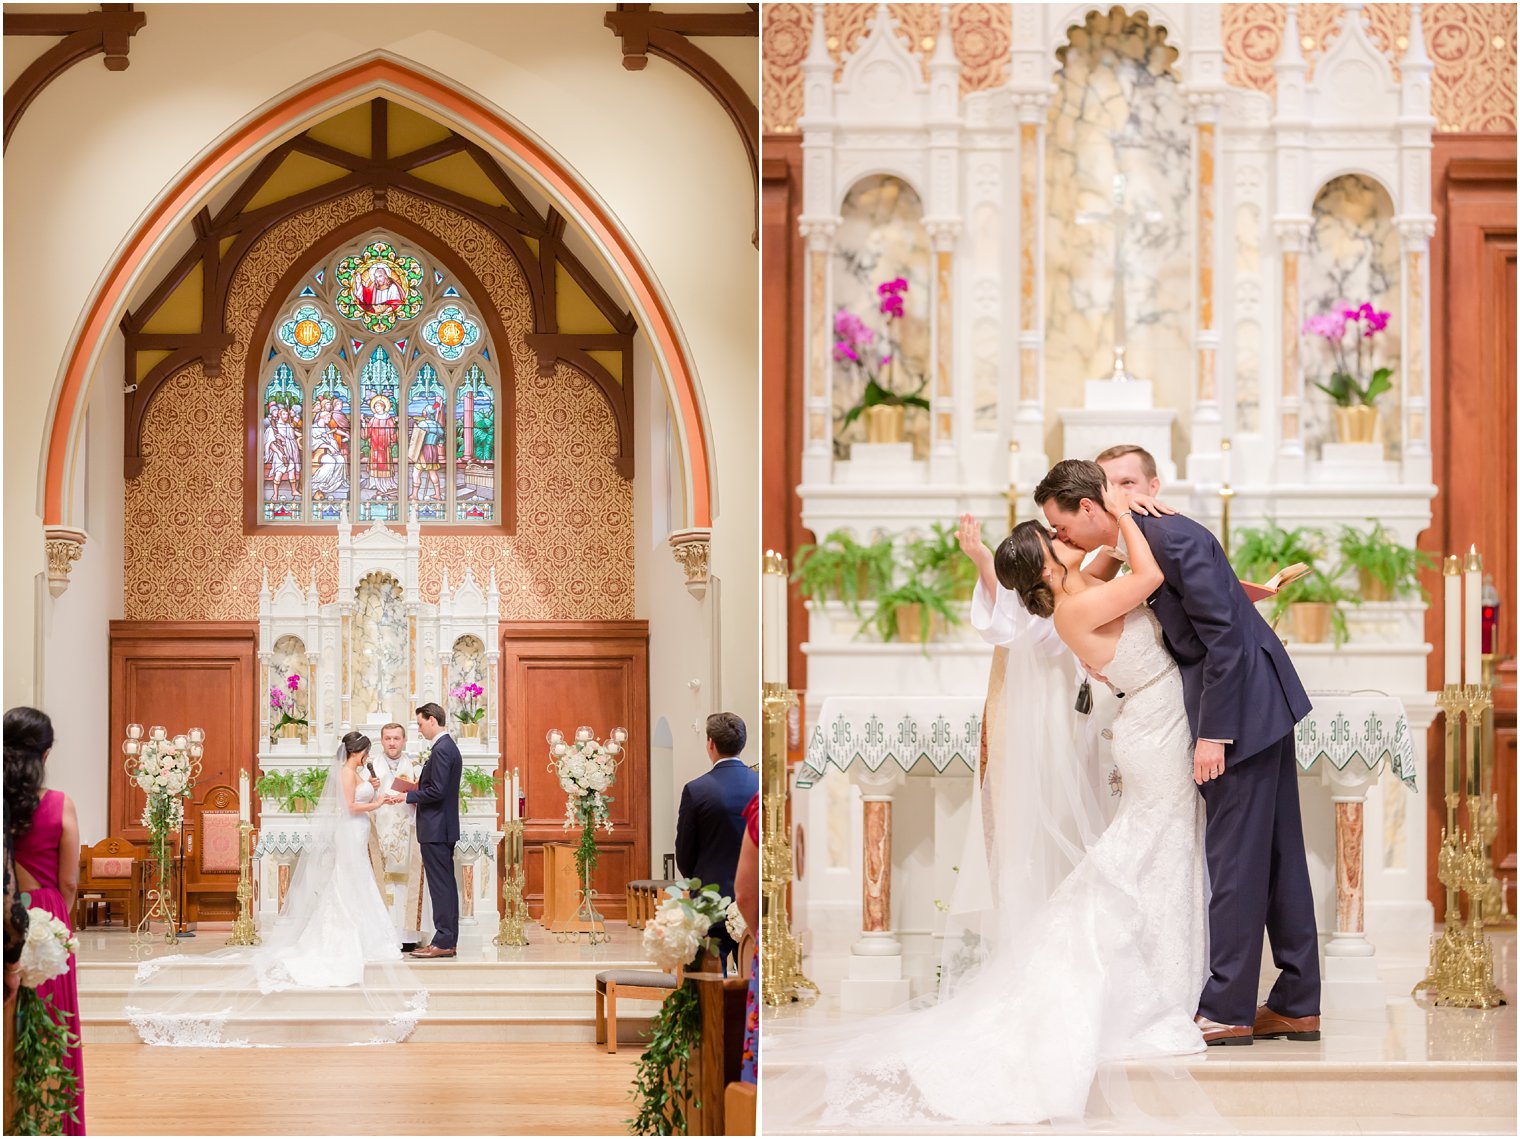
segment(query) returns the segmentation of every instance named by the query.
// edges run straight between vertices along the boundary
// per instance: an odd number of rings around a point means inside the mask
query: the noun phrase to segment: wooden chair
[[[627,907],[627,922],[631,929],[643,929],[653,917],[656,909],[664,898],[666,888],[675,884],[675,880],[633,880],[626,883],[625,892]]]
[[[79,881],[72,923],[76,930],[86,928],[92,918],[98,918],[100,908],[104,907],[106,925],[112,922],[114,908],[120,907],[126,928],[135,928],[143,911],[141,875],[136,871],[146,857],[146,848],[121,838],[111,837],[93,845],[81,847]]]
[[[627,969],[605,971],[597,974],[595,984],[595,1010],[596,1043],[605,1045],[607,1053],[616,1053],[618,1044],[617,1021],[617,1002],[619,998],[636,1000],[655,1001],[660,1003],[682,983],[684,971],[679,969],[673,974],[652,970],[638,970]]]
[[[231,920],[236,917],[236,894],[239,866],[239,816],[237,792],[230,785],[213,785],[204,795],[188,804],[186,813],[187,835],[191,843],[186,852],[184,893],[185,907],[184,921]]]

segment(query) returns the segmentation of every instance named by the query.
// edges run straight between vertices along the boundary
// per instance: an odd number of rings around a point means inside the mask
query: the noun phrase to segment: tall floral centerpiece
[[[1358,305],[1340,301],[1330,313],[1309,317],[1303,325],[1303,333],[1324,339],[1333,363],[1329,384],[1314,383],[1335,401],[1338,438],[1342,443],[1368,443],[1376,441],[1378,429],[1377,398],[1391,389],[1393,370],[1388,366],[1376,367],[1368,376],[1365,369],[1372,364],[1375,337],[1384,332],[1392,314],[1377,310],[1369,303]],[[1348,332],[1354,344],[1354,356],[1347,344]]]
[[[731,899],[720,895],[717,884],[704,884],[698,879],[686,879],[666,888],[666,896],[643,932],[643,949],[648,958],[665,971],[676,973],[678,985],[662,1004],[649,1029],[647,1047],[638,1065],[633,1093],[639,1102],[639,1114],[628,1124],[633,1135],[683,1135],[688,1133],[687,1107],[695,1093],[691,1080],[690,1058],[701,1036],[701,1015],[696,985],[681,974],[703,948],[716,953],[717,941],[708,935],[712,926],[725,921],[731,934],[743,932],[743,918],[731,912]]]
[[[580,828],[581,836],[575,857],[583,898],[576,922],[588,922],[593,943],[607,938],[604,932],[599,938],[600,918],[593,906],[592,874],[597,864],[596,828],[611,833],[610,804],[615,800],[607,793],[614,782],[628,734],[624,728],[614,728],[604,743],[596,739],[591,728],[583,725],[576,730],[574,740],[569,742],[557,728],[546,735],[551,758],[550,768],[567,795],[565,830]]]
[[[185,801],[191,796],[195,780],[200,771],[205,733],[198,727],[170,738],[164,726],[152,726],[145,735],[141,724],[127,725],[127,737],[122,746],[127,774],[146,796],[141,821],[150,838],[150,853],[154,863],[156,888],[149,891],[149,907],[138,930],[144,935],[153,919],[160,918],[168,922],[167,941],[172,944],[175,938],[173,898],[169,889],[170,861],[168,843],[169,832],[183,829]]]
[[[278,715],[278,721],[273,724],[270,733],[270,741],[273,745],[287,727],[303,728],[310,726],[307,718],[298,714],[298,698],[302,689],[300,673],[292,673],[279,684],[271,686],[269,700],[272,715]]]
[[[77,1075],[65,1062],[70,1049],[78,1043],[64,1016],[57,1013],[50,998],[38,993],[38,987],[67,973],[79,944],[62,921],[43,908],[34,907],[27,909],[27,931],[19,963],[20,985],[15,1016],[14,1072],[11,1086],[6,1089],[6,1112],[13,1113],[7,1132],[22,1135],[62,1135],[65,1118],[82,1125],[76,1114]]]
[[[483,687],[475,683],[456,685],[450,692],[450,696],[455,705],[454,715],[461,727],[461,737],[477,738],[479,734],[479,725],[485,714],[486,709],[480,702],[483,692]]]
[[[892,373],[902,371],[893,362],[902,354],[895,329],[904,318],[908,283],[905,278],[898,277],[877,286],[877,315],[884,326],[880,333],[870,327],[861,316],[842,307],[836,313],[834,324],[834,361],[863,380],[864,385],[857,403],[847,410],[840,423],[841,432],[864,415],[868,443],[902,442],[906,437],[906,409],[913,406],[927,410],[931,407],[922,394],[928,377],[921,377],[911,392],[899,392],[894,386]]]

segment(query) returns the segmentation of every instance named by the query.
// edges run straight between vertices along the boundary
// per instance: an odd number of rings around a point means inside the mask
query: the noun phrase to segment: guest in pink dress
[[[62,791],[43,789],[45,764],[55,736],[48,715],[30,707],[16,707],[4,713],[4,795],[20,889],[30,895],[29,906],[46,910],[72,930],[71,915],[78,885],[79,837],[75,805]],[[64,1119],[64,1135],[85,1135],[83,1078],[76,962],[71,955],[67,973],[39,986],[37,991],[74,1035],[75,1043],[65,1061],[77,1080],[72,1117]]]

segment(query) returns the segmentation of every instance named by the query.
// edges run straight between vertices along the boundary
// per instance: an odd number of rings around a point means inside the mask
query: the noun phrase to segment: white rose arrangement
[[[573,742],[568,740],[557,728],[546,734],[551,760],[549,767],[567,795],[564,829],[581,828],[581,840],[576,852],[576,862],[583,889],[589,901],[591,874],[597,863],[596,828],[611,833],[610,804],[615,801],[607,792],[614,782],[628,734],[624,728],[614,728],[604,743],[596,739],[590,727],[577,727]]]
[[[736,900],[728,906],[725,915],[725,923],[729,936],[736,944],[741,941],[749,929]]]
[[[33,989],[68,972],[70,956],[78,951],[78,942],[62,921],[44,909],[33,907],[28,909],[28,928],[20,959],[20,982],[22,986]]]
[[[716,884],[704,885],[697,879],[685,879],[666,889],[667,896],[644,929],[643,950],[664,971],[671,972],[690,963],[704,946],[710,949],[716,948],[709,934],[710,927],[724,919],[730,905],[730,899],[719,894]]]
[[[142,816],[142,825],[150,830],[171,830],[180,827],[184,817],[184,800],[189,797],[192,774],[192,759],[189,741],[182,737],[158,740],[150,739],[143,741],[129,773],[147,797]],[[155,799],[164,800],[155,804]]]

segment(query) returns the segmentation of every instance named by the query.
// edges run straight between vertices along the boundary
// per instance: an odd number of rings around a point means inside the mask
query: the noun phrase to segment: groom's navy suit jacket
[[[417,789],[406,794],[406,801],[416,805],[416,836],[419,843],[457,843],[460,834],[458,796],[462,772],[462,757],[450,734],[440,734],[433,743],[430,755],[423,768]]]
[[[1181,667],[1186,711],[1195,738],[1234,741],[1226,750],[1226,764],[1255,755],[1286,736],[1312,705],[1279,638],[1249,601],[1216,538],[1200,524],[1182,515],[1154,517],[1134,515],[1165,577],[1162,586],[1147,599],[1162,628],[1167,648]]]

